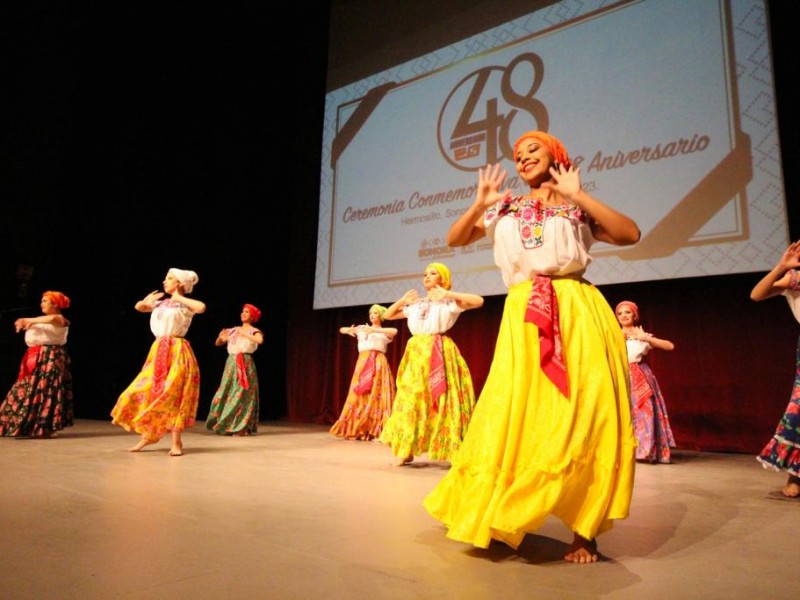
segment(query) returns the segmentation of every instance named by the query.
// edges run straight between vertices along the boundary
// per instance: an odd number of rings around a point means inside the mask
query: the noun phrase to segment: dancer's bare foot
[[[129,452],[137,452],[141,450],[146,446],[154,444],[158,441],[156,440],[151,440],[143,436],[138,443],[134,446],[128,449]]]
[[[405,457],[397,457],[397,459],[395,463],[395,466],[403,466],[410,463],[414,461],[414,457],[413,455],[409,455]]]
[[[182,456],[183,454],[182,438],[181,431],[172,431],[171,435],[172,439],[171,450],[170,448],[169,456],[173,457]]]
[[[598,561],[599,555],[597,548],[596,540],[588,540],[574,533],[574,538],[568,552],[564,557],[566,561],[576,563],[590,563]]]
[[[796,498],[800,497],[800,477],[790,475],[788,480],[786,484],[781,491],[784,496],[790,498]]]

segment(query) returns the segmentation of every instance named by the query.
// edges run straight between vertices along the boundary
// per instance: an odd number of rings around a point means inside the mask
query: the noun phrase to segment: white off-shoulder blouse
[[[25,342],[28,347],[45,345],[56,346],[66,345],[69,330],[69,326],[57,326],[52,324],[38,323],[34,323],[25,332]]]
[[[378,351],[385,354],[388,346],[391,340],[386,334],[378,332],[369,333],[364,331],[357,331],[358,349],[359,352],[370,351]]]
[[[432,301],[427,298],[423,298],[417,302],[404,307],[403,312],[407,319],[409,329],[412,335],[423,334],[442,334],[449,330],[455,323],[458,317],[464,310],[452,299],[436,302]]]
[[[487,210],[484,221],[487,235],[494,242],[494,259],[501,272],[504,283],[508,287],[533,279],[535,275],[565,276],[570,275],[582,275],[592,260],[589,249],[596,240],[592,234],[588,218],[578,207],[567,205],[555,207],[545,206],[537,201],[525,200],[520,197],[501,202]]]
[[[229,355],[242,354],[251,354],[255,352],[259,345],[254,341],[239,334],[239,329],[234,327],[229,330],[230,331],[227,343],[227,350]],[[260,330],[253,328],[248,331],[249,335],[253,335]]]
[[[155,307],[151,313],[150,324],[151,331],[156,338],[167,337],[185,337],[191,323],[194,313],[185,305],[171,299],[158,301]]]

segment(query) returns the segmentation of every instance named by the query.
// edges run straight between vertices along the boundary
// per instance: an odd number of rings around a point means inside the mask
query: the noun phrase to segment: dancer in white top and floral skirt
[[[357,337],[359,354],[351,380],[348,395],[339,417],[330,429],[330,433],[343,439],[369,441],[380,437],[383,428],[391,413],[396,391],[395,378],[386,356],[387,348],[399,331],[393,327],[384,327],[382,321],[387,308],[376,304],[369,308],[369,324],[340,328],[340,333]]]
[[[217,346],[227,345],[228,354],[220,384],[212,400],[208,416],[205,424],[207,429],[219,435],[247,436],[256,434],[258,429],[260,401],[258,376],[253,354],[264,341],[263,334],[255,325],[261,318],[261,310],[252,304],[245,303],[240,313],[241,325],[221,330],[215,342]]]
[[[151,313],[150,328],[155,338],[142,369],[131,384],[123,391],[111,412],[112,423],[139,434],[141,440],[128,451],[137,452],[157,442],[167,433],[171,434],[172,441],[169,456],[183,456],[182,432],[195,424],[199,399],[200,373],[198,364],[190,343],[185,337],[195,314],[205,313],[206,305],[199,300],[187,297],[199,279],[194,271],[170,268],[163,283],[163,292],[153,291],[135,304],[137,312]],[[163,300],[164,294],[170,294],[169,298]]]
[[[667,464],[671,463],[671,449],[676,447],[674,436],[670,424],[664,397],[657,380],[648,362],[649,351],[653,348],[669,351],[674,349],[674,343],[645,332],[640,324],[638,305],[632,301],[626,300],[616,304],[615,313],[625,336],[631,377],[631,408],[634,431],[637,441],[636,460],[642,462]]]
[[[800,498],[800,337],[797,344],[795,377],[789,402],[773,436],[756,458],[764,468],[788,474],[787,482],[781,490],[783,496],[791,498]],[[782,295],[786,298],[795,319],[800,323],[800,241],[795,241],[788,247],[775,267],[758,282],[751,292],[751,300],[758,301]]]
[[[45,291],[42,296],[40,304],[42,316],[18,318],[15,322],[16,333],[24,331],[25,342],[28,347],[23,357],[17,379],[0,406],[0,435],[10,437],[50,438],[56,436],[58,431],[73,425],[73,394],[71,360],[66,348],[70,322],[61,312],[70,306],[70,299],[60,291]]]
[[[412,462],[415,456],[425,453],[431,460],[448,461],[459,449],[470,422],[476,399],[470,371],[456,344],[447,334],[463,311],[483,306],[483,298],[476,294],[456,292],[451,289],[451,276],[449,268],[442,263],[434,262],[426,267],[423,278],[426,295],[422,297],[416,289],[411,289],[387,309],[384,316],[386,320],[406,318],[411,335],[397,371],[397,392],[392,413],[383,430],[380,441],[390,445],[398,467]]]

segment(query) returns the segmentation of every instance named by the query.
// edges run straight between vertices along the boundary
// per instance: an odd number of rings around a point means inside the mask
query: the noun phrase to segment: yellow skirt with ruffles
[[[415,334],[409,339],[397,372],[397,389],[391,415],[387,421],[380,436],[380,441],[390,445],[394,455],[400,457],[415,456],[426,453],[431,460],[445,461],[450,459],[458,450],[467,431],[476,402],[476,398],[470,371],[455,342],[448,335],[442,335],[443,353],[447,391],[435,403],[432,398],[429,381],[431,358],[435,336],[428,334]]]
[[[181,431],[195,424],[199,400],[200,373],[197,361],[189,341],[183,338],[171,338],[171,344],[161,349],[168,352],[166,359],[167,369],[162,386],[156,389],[155,374],[160,341],[158,338],[153,342],[142,370],[130,385],[123,391],[111,413],[113,424],[121,426],[126,430],[138,433],[153,441],[159,441],[167,432]]]
[[[535,532],[551,514],[562,521],[573,531],[590,540],[628,515],[633,488],[636,444],[631,424],[629,375],[625,340],[612,309],[598,289],[583,279],[554,279],[571,397],[564,397],[539,368],[538,327],[523,321],[532,283],[527,281],[510,288],[506,299],[493,361],[460,451],[452,460],[451,469],[423,502],[426,510],[448,528],[447,537],[485,549],[493,538],[517,549],[526,533]]]

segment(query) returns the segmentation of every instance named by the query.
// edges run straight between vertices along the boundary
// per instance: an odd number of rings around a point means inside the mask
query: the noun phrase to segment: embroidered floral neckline
[[[579,207],[570,204],[550,205],[545,204],[540,198],[534,198],[519,196],[508,196],[496,205],[487,210],[484,220],[485,226],[501,216],[510,216],[517,219],[520,223],[520,235],[523,246],[527,249],[538,248],[543,244],[543,235],[544,225],[548,219],[557,217],[577,220],[585,223],[589,220]]]

